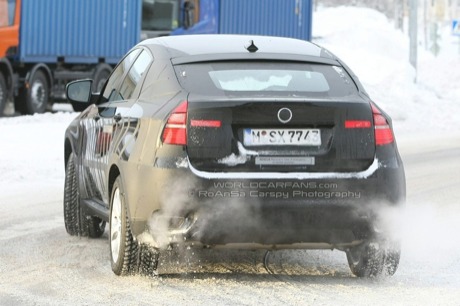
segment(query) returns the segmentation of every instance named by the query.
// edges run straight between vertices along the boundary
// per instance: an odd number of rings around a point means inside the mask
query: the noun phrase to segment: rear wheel
[[[48,81],[43,71],[37,70],[32,76],[30,80],[28,88],[21,90],[19,98],[17,107],[21,113],[25,114],[44,113],[47,109],[49,97],[49,86]]]
[[[7,98],[7,88],[5,79],[2,73],[0,71],[0,116],[1,118],[4,114],[4,109],[6,104]]]
[[[157,270],[160,252],[159,254],[159,250],[147,244],[141,244],[140,249],[140,264],[139,269],[141,274],[144,275],[149,276],[153,276],[157,275]]]
[[[110,246],[111,264],[113,272],[118,275],[127,275],[134,274],[137,270],[138,264],[137,264],[139,248],[138,247],[138,243],[135,241],[131,231],[124,194],[123,185],[119,176],[114,183],[111,195],[110,205],[111,209],[110,214]]]
[[[365,242],[362,244],[346,251],[347,258],[350,269],[353,274],[359,277],[378,277],[384,275],[388,275],[390,276],[394,274],[398,268],[400,256],[400,248],[399,244],[393,243]]]
[[[388,245],[385,251],[384,268],[384,272],[385,274],[390,276],[394,275],[399,265],[401,253],[401,250],[400,243],[395,242]]]

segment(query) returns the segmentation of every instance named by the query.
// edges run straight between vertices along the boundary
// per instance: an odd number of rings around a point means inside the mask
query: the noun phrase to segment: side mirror
[[[68,83],[66,87],[66,96],[68,100],[72,105],[75,111],[82,111],[88,107],[91,101],[91,95],[92,97],[91,90],[93,81],[88,79],[83,80],[79,80]]]
[[[183,19],[184,17],[183,24],[184,29],[187,29],[193,26],[195,17],[194,14],[194,12],[195,8],[193,3],[189,1],[185,1],[183,6],[185,7],[183,9],[184,11]]]

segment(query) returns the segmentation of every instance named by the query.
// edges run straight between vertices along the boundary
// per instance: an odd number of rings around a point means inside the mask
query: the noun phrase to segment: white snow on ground
[[[63,144],[64,130],[77,113],[59,113],[0,119],[0,305],[57,304],[207,304],[343,304],[460,305],[460,242],[458,236],[460,232],[458,197],[453,196],[458,188],[458,172],[449,168],[459,167],[458,157],[448,155],[458,153],[460,113],[460,57],[447,30],[443,36],[442,53],[437,58],[419,49],[417,83],[413,83],[415,72],[408,62],[408,36],[395,30],[391,22],[378,12],[364,8],[340,7],[321,9],[314,14],[314,32],[315,42],[326,47],[343,59],[360,78],[372,98],[393,117],[396,134],[406,166],[409,201],[405,219],[403,256],[400,268],[394,277],[382,283],[352,278],[342,252],[308,251],[275,252],[271,259],[272,270],[281,272],[279,277],[269,279],[256,252],[241,258],[241,253],[230,252],[231,263],[221,258],[192,257],[182,270],[192,265],[190,272],[197,270],[198,274],[149,280],[139,277],[117,278],[110,271],[107,239],[90,240],[67,236],[62,217],[62,202],[64,178]],[[448,152],[438,157],[439,146]],[[429,152],[423,156],[417,155],[420,151]],[[426,165],[419,162],[421,158],[426,159]],[[171,258],[169,267],[177,263]]]

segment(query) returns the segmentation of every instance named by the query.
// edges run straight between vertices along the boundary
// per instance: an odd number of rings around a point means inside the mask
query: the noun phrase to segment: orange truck
[[[94,91],[98,91],[102,86],[115,65],[130,48],[145,38],[167,35],[179,25],[180,0],[102,0],[92,1],[70,0],[0,0],[0,116],[4,114],[5,105],[11,101],[16,111],[25,114],[43,113],[51,107],[52,103],[65,101],[65,86],[69,81],[88,78],[94,80]]]
[[[0,116],[4,114],[5,107],[8,101],[13,101],[15,110],[23,114],[43,113],[55,102],[64,101],[65,86],[70,80],[90,78],[96,81],[94,90],[98,90],[107,78],[114,66],[128,50],[140,40],[140,33],[142,1],[110,0],[87,1],[73,0],[0,0]]]
[[[19,10],[15,10],[15,3],[7,0],[0,0],[0,117],[3,113],[7,99],[12,96],[13,88],[13,71],[12,66],[7,58],[2,55],[8,55],[8,52],[12,52],[14,50],[8,50],[12,47],[18,45],[19,24],[14,22],[15,20],[19,20]]]

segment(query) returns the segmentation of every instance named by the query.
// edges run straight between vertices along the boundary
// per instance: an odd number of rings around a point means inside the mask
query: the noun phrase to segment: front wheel
[[[82,216],[80,211],[78,179],[74,159],[75,157],[73,153],[68,157],[68,160],[66,166],[65,175],[64,198],[63,208],[64,216],[64,221],[66,230],[69,235],[75,236],[82,235],[81,220]]]
[[[134,239],[131,230],[127,210],[123,185],[120,177],[118,177],[113,186],[110,201],[110,245],[111,265],[113,272],[117,275],[129,275],[137,272],[138,264],[138,244]]]
[[[75,156],[72,152],[68,158],[65,172],[64,201],[63,205],[64,217],[64,221],[67,233],[73,236],[80,236],[84,237],[97,238],[102,236],[105,230],[106,222],[97,217],[86,215],[83,210],[80,204],[80,198],[78,176],[77,168],[75,162]]]

